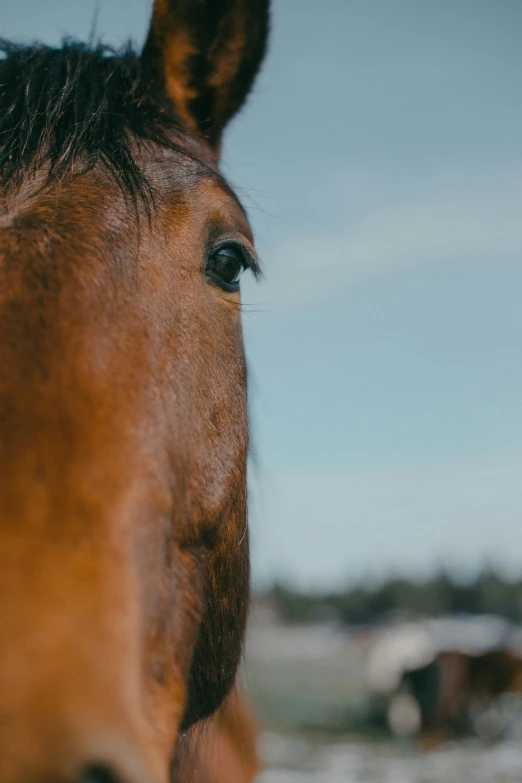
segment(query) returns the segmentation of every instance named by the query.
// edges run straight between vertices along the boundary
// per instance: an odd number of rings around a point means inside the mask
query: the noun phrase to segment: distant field
[[[363,730],[356,732],[353,727],[364,725],[361,719],[368,696],[366,688],[364,642],[327,626],[291,628],[260,624],[251,627],[248,638],[243,680],[265,732],[260,746],[266,767],[258,783],[522,783],[522,744],[512,735],[510,741],[488,747],[473,741],[450,745],[436,752],[421,754],[416,751],[414,743],[392,741]]]
[[[357,742],[308,742],[302,738],[268,734],[263,738],[262,747],[267,768],[259,778],[259,783],[520,783],[522,779],[522,746],[513,744],[504,744],[485,749],[476,743],[464,743],[422,755],[396,744],[380,744]]]
[[[358,647],[351,643],[348,635],[323,626],[296,628],[274,627],[252,627],[248,638],[246,660],[244,671],[244,683],[254,702],[264,726],[276,729],[295,729],[312,728],[335,731],[351,724],[351,718],[364,704],[366,696],[364,660]]]

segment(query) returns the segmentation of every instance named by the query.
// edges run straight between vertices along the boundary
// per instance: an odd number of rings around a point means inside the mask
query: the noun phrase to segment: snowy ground
[[[509,721],[510,731],[505,733],[506,740],[497,744],[468,740],[425,754],[415,751],[415,741],[378,741],[367,733],[354,731],[354,722],[367,698],[365,673],[367,652],[366,641],[359,636],[327,626],[291,628],[253,622],[248,639],[244,684],[256,709],[260,724],[265,728],[260,749],[266,767],[257,783],[522,783],[522,709],[517,708],[518,719]],[[485,738],[492,732],[483,731]]]
[[[522,783],[522,745],[512,744],[502,744],[487,748],[472,742],[452,746],[422,755],[394,744],[386,745],[359,742],[309,743],[301,738],[289,738],[274,734],[264,734],[262,748],[267,768],[258,779],[259,783]]]

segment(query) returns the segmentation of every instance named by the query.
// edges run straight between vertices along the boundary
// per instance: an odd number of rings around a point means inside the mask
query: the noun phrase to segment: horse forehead
[[[0,254],[5,243],[2,229],[19,229],[18,242],[35,235],[35,230],[40,229],[50,236],[71,235],[77,240],[86,235],[95,244],[101,240],[105,243],[120,229],[124,229],[126,238],[130,240],[134,234],[142,235],[150,226],[146,218],[139,227],[136,218],[139,211],[157,218],[157,207],[165,206],[171,226],[173,219],[179,221],[192,215],[196,221],[204,220],[210,209],[217,206],[229,213],[251,239],[251,233],[246,214],[237,196],[219,171],[214,157],[206,147],[188,138],[171,148],[153,144],[149,146],[133,145],[132,153],[143,177],[142,183],[130,183],[121,178],[118,172],[109,171],[101,161],[87,171],[81,155],[67,176],[48,183],[49,166],[45,165],[0,187]]]
[[[166,185],[178,192],[193,186],[196,180],[191,166],[184,164],[183,157],[170,155],[168,163],[156,150],[155,155],[143,154],[142,167],[143,183],[127,181],[121,171],[111,171],[100,161],[91,169],[81,155],[68,172],[58,178],[50,177],[48,164],[13,177],[4,184],[0,183],[0,228],[16,227],[31,228],[31,218],[40,219],[42,226],[49,230],[62,231],[74,224],[82,225],[83,219],[88,218],[91,222],[94,217],[110,216],[113,226],[115,217],[121,217],[129,228],[136,218],[136,205],[145,201],[158,184],[162,187]],[[83,225],[88,228],[92,223],[88,222]],[[32,227],[37,227],[36,220]]]
[[[0,192],[0,252],[21,250],[30,247],[33,241],[43,235],[50,239],[57,239],[61,237],[76,238],[89,237],[95,241],[101,227],[111,225],[105,218],[111,214],[113,219],[118,215],[117,194],[113,188],[108,188],[96,177],[90,174],[80,178],[69,178],[53,183],[46,183],[44,172],[37,172],[35,175],[25,178],[19,183],[11,183]],[[43,257],[47,246],[38,245],[39,255]]]

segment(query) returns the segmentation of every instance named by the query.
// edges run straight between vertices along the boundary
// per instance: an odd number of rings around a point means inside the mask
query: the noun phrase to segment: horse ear
[[[200,133],[214,149],[218,150],[223,128],[244,102],[262,62],[265,53],[269,26],[269,0],[155,0],[150,30],[142,55],[142,61],[145,72],[150,75],[154,89],[173,103],[180,121],[190,131]]]

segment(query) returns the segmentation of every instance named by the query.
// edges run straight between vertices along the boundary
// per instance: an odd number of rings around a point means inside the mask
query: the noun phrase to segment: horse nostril
[[[78,783],[120,783],[119,776],[111,770],[112,769],[104,764],[92,764],[85,768],[79,778]]]

